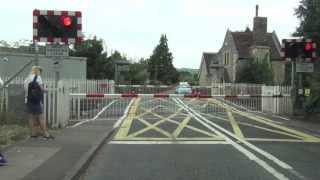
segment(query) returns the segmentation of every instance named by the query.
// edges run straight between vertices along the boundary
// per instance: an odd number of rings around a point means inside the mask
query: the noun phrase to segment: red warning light
[[[311,50],[312,46],[309,42],[305,47],[305,48],[307,51]]]
[[[63,18],[61,19],[63,24],[68,27],[71,26],[72,22],[70,17],[66,16],[63,16],[65,17],[61,17]]]

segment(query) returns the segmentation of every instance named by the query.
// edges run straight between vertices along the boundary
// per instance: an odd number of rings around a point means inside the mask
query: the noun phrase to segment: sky
[[[239,31],[244,30],[247,25],[252,29],[255,12],[255,6],[259,4],[259,16],[268,17],[268,32],[275,30],[280,40],[290,38],[290,35],[300,23],[294,15],[294,7],[298,6],[300,0],[230,0],[226,1],[216,0],[104,0],[56,0],[52,1],[34,0],[25,1],[19,0],[6,1],[5,7],[2,7],[0,13],[0,21],[2,25],[0,29],[0,40],[4,40],[8,42],[13,42],[22,39],[28,39],[32,40],[32,12],[34,9],[43,10],[68,10],[81,11],[83,18],[82,22],[84,35],[94,35],[105,40],[109,52],[115,49],[123,53],[132,58],[138,58],[143,57],[147,58],[151,55],[154,48],[159,42],[160,37],[162,33],[167,33],[168,44],[174,58],[173,63],[176,68],[199,68],[203,52],[217,52],[222,45],[225,34],[228,28],[232,31]]]

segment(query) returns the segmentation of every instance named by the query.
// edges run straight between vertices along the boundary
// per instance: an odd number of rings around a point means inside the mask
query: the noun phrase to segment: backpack
[[[27,98],[28,102],[35,103],[39,102],[43,100],[43,93],[40,86],[36,80],[38,76],[39,75],[35,75],[34,79],[33,80],[33,81],[28,84],[28,93]]]

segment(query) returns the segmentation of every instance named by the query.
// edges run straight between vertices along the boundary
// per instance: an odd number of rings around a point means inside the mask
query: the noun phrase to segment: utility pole
[[[39,64],[38,60],[39,56],[39,52],[38,41],[37,40],[33,40],[34,47],[35,51],[35,57],[34,62],[35,60],[35,66],[38,66]]]

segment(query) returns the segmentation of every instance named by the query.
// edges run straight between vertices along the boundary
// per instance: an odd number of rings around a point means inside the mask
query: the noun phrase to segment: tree
[[[90,79],[99,79],[101,76],[101,67],[105,67],[106,60],[107,56],[107,52],[104,51],[104,42],[102,39],[98,39],[95,35],[93,38],[89,37],[89,38],[84,40],[81,44],[75,44],[73,48],[73,49],[70,50],[70,56],[85,57],[87,58],[87,78]]]
[[[122,56],[120,52],[116,50],[112,51],[111,52],[110,56],[108,56],[107,52],[107,48],[104,44],[104,41],[96,36],[90,37],[90,36],[86,39],[85,36],[83,42],[80,44],[75,44],[73,48],[73,49],[70,50],[70,56],[85,57],[87,58],[87,78],[90,79],[114,79],[115,75],[115,64],[116,60],[122,60],[127,58],[123,56]]]
[[[252,32],[252,30],[248,27],[250,26],[246,26],[245,32],[248,33]]]
[[[184,81],[182,82],[187,81],[184,79],[190,78],[192,76],[190,72],[186,71],[180,71],[180,76],[179,81]]]
[[[198,75],[197,73],[193,74],[189,73],[191,72],[185,71],[180,71],[180,81],[184,82],[188,82],[191,86],[195,86],[198,85]]]
[[[148,63],[148,61],[142,58],[137,62],[132,62],[130,65],[130,67],[129,71],[125,72],[126,71],[122,72],[122,75],[127,79],[131,79],[131,84],[135,84],[140,85],[145,84],[149,77],[149,75],[147,71]]]
[[[173,57],[168,46],[168,40],[166,35],[162,33],[159,43],[154,49],[152,54],[149,59],[148,68],[149,69],[147,69],[150,74],[150,79],[154,81],[156,65],[157,67],[157,73],[156,80],[160,82],[166,84],[170,84],[177,83],[179,80],[180,74],[177,70],[173,65]],[[163,65],[161,66],[158,65]]]
[[[320,33],[320,4],[318,0],[301,0],[299,5],[298,7],[293,10],[295,10],[295,14],[294,15],[299,19],[300,23],[299,27],[296,28],[295,32],[291,34],[294,37],[315,38],[319,41]]]
[[[311,38],[314,39],[318,42],[320,42],[320,5],[319,0],[301,0],[297,8],[295,8],[295,15],[300,22],[299,26],[296,29],[291,35],[293,37]],[[320,107],[320,83],[319,85],[320,79],[319,58],[317,58],[315,65],[315,72],[309,74],[305,73],[304,76],[306,80],[305,87],[310,87],[311,91],[311,95],[303,99],[303,106],[307,113],[312,113],[316,109]],[[317,51],[317,56],[319,56],[320,50],[319,47]],[[296,83],[297,87],[300,85]]]
[[[248,58],[244,64],[243,66],[238,69],[235,82],[238,83],[262,84],[269,85],[273,85],[275,84],[274,79],[274,75],[271,63],[266,59],[261,59],[263,60],[252,58]]]
[[[292,69],[291,65],[292,67],[292,63],[290,62],[286,62],[285,65],[285,74],[284,81],[282,85],[287,86],[291,86],[291,81]]]

